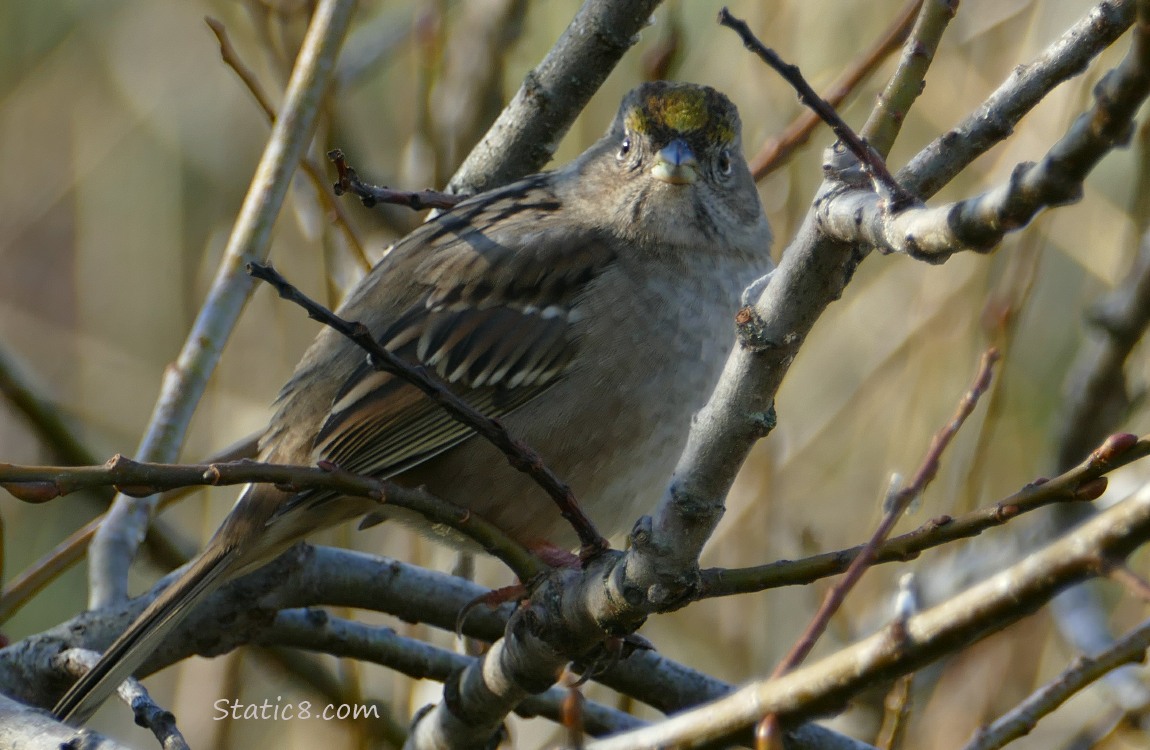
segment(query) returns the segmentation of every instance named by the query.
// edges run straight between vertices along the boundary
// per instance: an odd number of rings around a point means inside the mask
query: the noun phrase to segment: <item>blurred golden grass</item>
[[[202,15],[223,20],[240,52],[276,96],[307,18],[303,2],[56,3],[10,0],[0,10],[0,344],[23,359],[96,454],[133,453],[156,396],[163,367],[175,356],[202,297],[267,133],[263,117],[220,57]],[[1123,273],[1136,241],[1127,208],[1134,178],[1129,151],[1118,151],[1091,176],[1082,203],[1043,216],[989,257],[959,257],[939,268],[901,258],[873,257],[819,323],[788,376],[778,400],[779,428],[755,451],[704,562],[709,565],[746,565],[859,543],[874,524],[889,473],[913,471],[933,431],[948,418],[987,343],[1007,344],[992,416],[982,406],[946,457],[943,471],[907,524],[989,502],[1050,469],[1051,433],[1066,368],[1083,337],[1082,310]],[[440,187],[462,154],[447,157],[449,140],[473,141],[477,134],[435,130],[462,101],[444,82],[453,69],[443,56],[461,52],[502,2],[398,2],[362,4],[348,53],[360,71],[333,95],[313,155],[339,145],[366,179],[405,188]],[[1017,65],[1030,59],[1090,7],[1089,1],[966,0],[890,160],[894,167],[972,109]],[[713,21],[718,3],[669,0],[560,145],[557,163],[580,152],[605,129],[622,94],[642,78],[642,53],[662,40],[677,15],[684,36],[674,76],[721,87],[740,105],[747,152],[800,113],[794,94]],[[1041,614],[989,640],[948,665],[916,700],[910,747],[957,748],[971,732],[1059,669],[1068,655]],[[271,400],[316,329],[298,311],[259,289],[232,338],[192,426],[184,456],[195,460],[262,426]],[[825,588],[817,586],[703,603],[651,621],[644,631],[665,653],[734,682],[766,673],[800,630]],[[817,89],[826,85],[879,34],[902,0],[829,0],[763,3],[744,0],[728,3],[770,45],[802,68]],[[343,725],[212,722],[205,686],[218,684],[234,656],[171,670],[151,683],[200,746],[268,744],[272,738],[347,748],[363,740]],[[1063,86],[1025,120],[1012,139],[977,161],[940,199],[967,195],[1005,178],[1016,161],[1039,157],[1088,101],[1091,85],[1125,50],[1124,39],[1084,75]],[[353,272],[300,180],[276,229],[272,261],[305,291],[331,297]],[[4,569],[10,578],[86,518],[69,497],[43,507],[26,507],[3,495]],[[831,139],[822,130],[788,167],[763,181],[760,191],[782,247],[797,226],[820,178],[820,151]],[[528,7],[521,37],[505,50],[500,88],[487,93],[505,101],[569,21],[578,2],[558,0]],[[836,621],[822,652],[882,621],[896,575],[944,558],[936,551],[917,562],[873,571]],[[84,571],[75,569],[4,626],[13,640],[55,624],[83,607]],[[398,529],[366,533],[338,532],[341,542],[446,569],[452,555]],[[52,454],[8,405],[0,402],[0,461],[50,462]],[[438,694],[366,665],[354,673],[364,695],[395,701],[399,715]],[[205,539],[232,502],[232,492],[211,490],[169,512],[191,538]],[[350,202],[346,207],[371,254],[419,219],[398,210],[370,211]],[[1038,728],[1019,748],[1053,747],[1098,710],[1098,697],[1086,694]],[[97,726],[149,747],[120,705],[104,709]],[[880,72],[841,110],[849,122],[860,124],[884,78]],[[282,690],[274,675],[240,678],[240,695],[257,702]],[[989,302],[1016,305],[1009,342],[983,315]],[[551,730],[537,721],[516,729],[518,747],[542,747]],[[485,561],[481,580],[503,585],[508,574]],[[1127,739],[1105,747],[1150,747],[1144,739]],[[1146,429],[1143,409],[1126,429]],[[135,590],[151,584],[154,571],[143,571]],[[1128,624],[1140,614],[1127,606],[1119,619]],[[1136,378],[1147,375],[1143,356],[1136,360]]]

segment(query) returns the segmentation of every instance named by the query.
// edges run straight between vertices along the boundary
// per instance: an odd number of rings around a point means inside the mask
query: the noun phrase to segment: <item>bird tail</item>
[[[58,719],[76,725],[86,721],[123,681],[133,674],[159,645],[166,635],[186,617],[200,600],[237,572],[237,564],[242,557],[234,547],[227,548],[210,545],[184,574],[164,590],[103,654],[95,666],[79,679],[58,702],[52,712]]]

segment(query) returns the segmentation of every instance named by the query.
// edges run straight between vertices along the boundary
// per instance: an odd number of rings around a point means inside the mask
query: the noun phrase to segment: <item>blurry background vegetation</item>
[[[16,358],[97,457],[133,453],[157,394],[162,370],[175,356],[201,301],[268,131],[264,117],[220,55],[203,16],[218,17],[274,99],[281,91],[310,8],[305,0],[8,0],[0,5],[0,351]],[[995,342],[1006,354],[995,389],[947,455],[943,471],[904,527],[994,501],[1051,468],[1052,433],[1067,369],[1083,338],[1083,310],[1124,273],[1137,242],[1128,208],[1136,176],[1133,150],[1111,155],[1090,178],[1083,202],[1044,216],[989,257],[962,255],[937,268],[899,257],[873,257],[818,324],[778,396],[779,427],[753,454],[704,563],[736,567],[857,544],[873,528],[890,471],[910,473],[972,377],[980,350]],[[496,112],[565,27],[579,4],[573,0],[398,0],[362,2],[313,156],[338,145],[366,179],[403,188],[441,187]],[[740,106],[749,154],[801,112],[794,93],[713,22],[719,2],[669,0],[558,148],[560,164],[581,151],[606,128],[623,93],[649,74],[654,59],[676,38],[667,76],[718,86]],[[1016,65],[1027,61],[1093,5],[1085,0],[965,0],[890,161],[895,167],[982,101]],[[920,680],[909,747],[951,748],[1066,664],[1068,654],[1042,613],[1008,629]],[[272,398],[317,329],[299,311],[260,288],[232,338],[194,422],[183,458],[196,460],[262,427]],[[670,656],[735,683],[768,672],[804,624],[826,588],[823,584],[701,604],[651,621],[642,632]],[[298,722],[212,722],[211,701],[318,698],[257,659],[234,654],[169,670],[149,682],[195,744],[206,748],[295,741],[300,746],[357,747],[377,741],[366,727]],[[730,9],[823,89],[882,31],[904,0],[729,0]],[[274,234],[272,261],[304,290],[334,303],[359,266],[305,182],[299,178]],[[1026,119],[1013,138],[974,164],[940,199],[965,195],[1006,177],[1015,162],[1039,157],[1089,101],[1090,88],[1126,48],[1124,39],[1085,74],[1063,86]],[[73,496],[32,508],[0,492],[5,582],[94,515],[95,505]],[[934,551],[911,564],[875,569],[838,618],[820,652],[865,633],[886,618],[894,580],[905,570],[964,570],[950,551]],[[832,139],[820,130],[809,147],[759,185],[781,249],[799,222],[820,178],[820,152]],[[351,701],[393,701],[396,723],[439,693],[372,666],[332,662]],[[56,624],[84,607],[86,571],[78,565],[2,626],[12,640]],[[446,569],[453,556],[400,529],[343,530],[330,540]],[[422,217],[397,208],[367,210],[346,197],[341,203],[371,259]],[[59,459],[6,400],[0,399],[0,462],[51,463]],[[164,515],[195,545],[212,532],[235,496],[226,490],[199,493]],[[1016,747],[1060,747],[1105,706],[1091,692],[1072,701]],[[106,706],[95,725],[147,748],[153,743],[119,704]],[[847,120],[860,125],[891,61],[842,110]],[[550,729],[540,722],[516,727],[517,747],[542,747]],[[982,561],[1012,545],[1008,529],[973,542]],[[1140,479],[1137,467],[1115,477],[1108,499],[1119,498]],[[480,579],[494,586],[511,581],[498,566],[481,564]],[[1112,615],[1119,626],[1136,621],[1139,607],[1124,602]],[[1127,732],[1102,747],[1150,747],[1146,740]],[[158,571],[139,564],[133,590],[149,587]],[[394,622],[400,631],[449,643],[449,636]],[[852,727],[867,738],[874,712],[858,711]],[[1124,428],[1145,433],[1148,419],[1142,409]],[[1146,357],[1138,352],[1135,379],[1145,380]]]

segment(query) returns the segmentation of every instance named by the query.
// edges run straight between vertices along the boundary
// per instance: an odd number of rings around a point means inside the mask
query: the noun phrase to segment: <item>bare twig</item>
[[[976,109],[956,126],[934,140],[897,173],[898,180],[911,192],[924,200],[934,195],[979,156],[1012,134],[1018,122],[1060,84],[1082,73],[1091,60],[1113,44],[1133,24],[1136,0],[1108,0],[1098,3],[1082,18],[1045,49],[1039,57],[1014,68],[1006,80]]]
[[[779,678],[755,682],[718,701],[679,714],[652,727],[589,743],[586,750],[626,750],[637,747],[696,747],[727,738],[757,722],[762,715],[773,713],[790,722],[836,709],[862,689],[912,671],[1027,616],[1062,589],[1098,573],[1097,560],[1103,556],[1125,557],[1150,538],[1150,493],[1142,493],[1107,510],[1067,536],[945,602],[899,623],[900,638],[889,627],[825,658]]]
[[[272,226],[285,196],[292,175],[314,131],[316,114],[355,4],[354,0],[319,0],[289,83],[285,101],[226,247],[214,283],[174,365],[167,369],[162,387],[137,455],[148,460],[172,460],[177,456],[191,417],[254,284],[243,272],[244,261],[265,256]],[[126,597],[127,571],[158,501],[154,497],[141,500],[119,496],[90,546],[89,603],[94,609]]]
[[[961,401],[949,423],[935,434],[924,458],[908,485],[893,493],[888,499],[881,522],[875,532],[852,562],[841,580],[832,587],[806,630],[772,673],[773,679],[782,676],[801,663],[811,651],[832,617],[863,574],[872,564],[878,547],[885,541],[910,504],[920,495],[938,471],[942,454],[966,419],[972,412],[980,396],[989,387],[994,365],[998,358],[997,350],[991,349],[983,354],[975,380]]]
[[[704,500],[719,507],[750,449],[768,431],[771,403],[794,357],[826,307],[841,297],[856,267],[866,256],[866,248],[826,238],[813,212],[808,215],[767,285],[743,314],[739,334],[740,345],[734,349],[712,397],[695,418],[683,456],[676,467],[674,483],[660,503],[659,517],[682,496],[696,506]],[[1011,131],[1021,117],[1061,81],[1078,72],[1129,27],[1133,19],[1133,0],[1101,3],[1050,46],[1041,57],[1015,69],[1007,81],[956,130],[921,153],[900,174],[910,189],[928,195],[976,157]],[[703,544],[696,530],[701,524],[670,524],[657,519],[652,528],[658,533],[666,526],[663,557],[673,556],[676,550],[687,547],[683,560]],[[647,586],[662,579],[655,572],[660,562],[654,554],[644,565]],[[836,193],[838,185],[820,187],[819,201]],[[641,569],[633,562],[628,563],[629,570]],[[979,145],[973,149],[967,139]]]
[[[874,149],[885,157],[889,152],[913,103],[921,93],[925,84],[926,73],[933,60],[944,32],[957,9],[958,0],[928,0],[922,7],[909,38],[904,46],[898,67],[881,94],[866,123],[860,131],[860,136]]]
[[[63,495],[90,486],[115,486],[122,493],[148,497],[164,489],[194,485],[212,486],[245,484],[256,482],[272,483],[286,491],[331,490],[346,495],[371,498],[417,512],[434,523],[444,524],[460,532],[506,563],[524,581],[529,581],[547,568],[533,555],[482,518],[420,489],[406,488],[387,481],[356,475],[333,466],[311,467],[278,465],[247,461],[193,465],[174,465],[137,462],[122,456],[115,456],[103,466],[81,467],[21,467],[0,463],[0,485],[17,497],[32,496],[36,499],[50,494]]]
[[[883,750],[897,750],[902,747],[913,704],[912,685],[914,674],[900,677],[888,693],[884,702],[885,713],[876,746]]]
[[[771,674],[771,679],[776,679],[788,673],[804,661],[826,629],[831,619],[839,610],[846,597],[873,563],[878,548],[888,537],[895,525],[913,501],[918,498],[937,472],[942,454],[973,409],[982,393],[989,387],[994,364],[998,358],[997,350],[991,349],[983,354],[975,380],[963,398],[950,422],[935,434],[924,458],[910,483],[904,488],[893,488],[885,503],[883,516],[877,529],[852,562],[841,579],[829,589],[823,601],[807,627]],[[773,746],[775,738],[781,736],[781,726],[776,714],[766,714],[755,733],[758,743],[763,747]]]
[[[1150,622],[1146,622],[1123,637],[1111,647],[1093,657],[1080,657],[1056,678],[1032,694],[1021,703],[988,726],[979,729],[962,750],[998,750],[1013,740],[1029,733],[1041,718],[1049,714],[1079,692],[1109,672],[1125,664],[1144,661],[1150,644]]]
[[[102,514],[71,534],[29,567],[10,579],[0,595],[0,623],[4,621],[25,604],[37,593],[84,557],[91,539],[104,518]],[[231,462],[253,457],[256,453],[257,436],[250,436],[208,458],[205,463]],[[184,487],[162,493],[157,506],[158,510],[191,493],[192,489]],[[174,556],[168,555],[163,561],[174,568],[187,560],[177,561]],[[155,524],[144,543],[152,550],[156,528]],[[175,546],[169,539],[164,546]]]
[[[177,727],[174,715],[156,704],[144,686],[136,678],[129,678],[118,687],[117,694],[132,711],[137,725],[150,729],[164,750],[188,750],[189,746]],[[58,670],[77,678],[87,673],[99,661],[100,653],[85,649],[69,649],[54,657],[53,662]]]
[[[26,371],[13,354],[0,345],[0,391],[28,420],[35,433],[63,463],[81,465],[98,463],[98,459],[76,435],[59,408],[42,393],[43,385],[40,378]],[[56,549],[62,552],[61,559],[51,555],[10,578],[5,570],[4,580],[9,581],[0,595],[0,624],[32,596],[83,556],[98,520],[86,525],[84,532],[72,535]],[[161,528],[154,528],[144,542],[144,550],[151,558],[160,562],[170,561],[171,556],[167,554],[176,544],[169,534]],[[115,494],[111,488],[92,488],[87,499],[95,512],[101,515]]]
[[[347,164],[344,154],[341,149],[333,149],[326,154],[336,167],[339,180],[333,185],[336,196],[351,193],[359,197],[365,207],[372,207],[381,203],[402,205],[417,211],[435,208],[442,209],[451,209],[466,197],[431,190],[417,191],[399,191],[362,182],[354,168]]]
[[[225,586],[188,619],[144,667],[143,675],[197,654],[213,656],[262,637],[268,628],[271,611],[323,605],[358,608],[386,613],[406,622],[420,622],[449,632],[454,628],[458,611],[488,590],[469,581],[395,560],[347,550],[303,545],[259,571]],[[50,632],[32,637],[0,652],[0,691],[42,705],[56,700],[49,690],[50,680],[39,678],[51,657],[65,647],[99,648],[112,640],[179,572],[156,584],[146,595],[103,611],[82,613]],[[616,663],[594,679],[668,714],[726,694],[732,689],[730,685],[651,651],[640,651]],[[792,729],[796,749],[873,750],[871,746],[813,725]],[[514,608],[508,604],[497,609],[477,608],[464,627],[469,636],[487,641],[499,639]],[[214,632],[220,622],[230,623],[225,632]],[[209,629],[217,637],[201,638]]]
[[[691,562],[698,559],[696,551],[722,509],[722,501],[750,448],[770,429],[772,399],[801,345],[826,307],[840,296],[866,252],[857,245],[827,238],[813,213],[808,216],[765,289],[752,296],[758,297],[740,314],[739,345],[733,350],[713,395],[694,420],[687,446],[652,521],[636,531],[642,535],[626,556],[626,573],[634,591],[655,592],[658,605],[691,592]],[[969,124],[968,130],[978,136],[981,154],[999,137],[999,126],[1010,127],[1055,85],[1107,47],[1130,23],[1133,5],[1120,2],[1100,4],[1090,16],[1074,26],[1035,65],[1021,66]],[[974,158],[964,144],[957,151],[931,150],[905,172],[913,189],[950,170],[954,163]],[[833,197],[838,185],[824,184],[816,201]],[[692,513],[690,525],[679,520],[688,509]],[[760,703],[751,712],[756,719],[765,711]],[[632,746],[630,736],[616,746]]]
[[[1094,106],[1080,117],[1039,162],[1018,164],[1007,182],[980,195],[941,206],[926,208],[912,208],[891,214],[883,202],[856,190],[824,202],[819,209],[820,229],[844,242],[864,243],[886,252],[897,252],[938,264],[960,251],[989,252],[1010,232],[1026,226],[1041,209],[1077,202],[1081,198],[1083,180],[1106,154],[1127,142],[1133,127],[1132,119],[1150,91],[1150,18],[1135,27],[1129,54],[1096,86]]]
[[[1103,565],[1107,575],[1111,580],[1123,586],[1133,596],[1139,599],[1144,603],[1150,603],[1150,583],[1133,571],[1122,561],[1113,561],[1105,560]]]
[[[1131,265],[1115,288],[1093,304],[1087,314],[1086,338],[1069,369],[1063,388],[1065,394],[1057,423],[1055,468],[1071,465],[1087,452],[1096,437],[1116,428],[1127,418],[1136,396],[1126,375],[1126,364],[1134,347],[1144,336],[1150,321],[1150,214],[1150,184],[1145,177],[1150,173],[1150,129],[1144,123],[1139,132],[1134,169],[1134,186],[1128,209],[1141,235]],[[1096,584],[1088,584],[1067,592],[1055,600],[1052,607],[1054,619],[1063,638],[1080,653],[1097,653],[1113,642],[1108,613]],[[1112,699],[1123,711],[1136,710],[1150,703],[1150,693],[1138,668],[1124,667],[1109,672],[1102,681]],[[1089,508],[1054,508],[1047,520],[1047,532],[1053,538],[1092,514]]]
[[[915,199],[900,186],[883,161],[842,119],[833,108],[814,91],[803,77],[797,66],[785,62],[771,49],[758,40],[743,20],[733,17],[724,6],[719,13],[718,20],[720,24],[733,30],[739,35],[747,49],[754,53],[788,82],[798,93],[800,100],[817,114],[832,130],[841,143],[854,154],[875,183],[877,189],[889,199],[894,207],[915,204]]]
[[[452,193],[473,194],[492,189],[539,170],[551,159],[555,148],[574,120],[622,56],[635,42],[661,0],[585,0],[571,23],[537,67],[528,73],[521,87],[448,183],[447,190]]]
[[[1093,501],[1105,491],[1107,483],[1104,475],[1118,468],[1150,455],[1150,439],[1136,440],[1128,434],[1118,434],[1105,441],[1093,455],[1106,459],[1089,458],[1070,470],[1054,478],[1035,481],[995,504],[957,517],[941,516],[932,519],[914,530],[886,541],[876,549],[873,563],[913,560],[921,551],[959,539],[973,537],[985,530],[1001,525],[1021,514],[1058,502]],[[820,554],[799,560],[786,560],[743,569],[711,569],[702,571],[701,597],[725,596],[783,586],[802,585],[846,570],[865,548],[861,546]]]
[[[1089,450],[1091,436],[1103,433],[1125,419],[1131,404],[1131,394],[1125,371],[1129,355],[1150,324],[1150,234],[1144,233],[1132,267],[1116,288],[1095,305],[1091,313],[1095,325],[1089,327],[1088,336],[1069,371],[1064,388],[1066,394],[1058,429],[1056,466],[1068,465]],[[1098,652],[1113,640],[1107,615],[1096,585],[1085,585],[1062,595],[1052,604],[1055,621],[1063,638],[1081,653]],[[1109,672],[1103,680],[1115,702],[1126,709],[1146,705],[1150,695],[1140,675],[1128,667]],[[1049,537],[1057,536],[1090,515],[1088,508],[1056,508],[1047,519]],[[1143,143],[1142,152],[1143,165],[1150,156],[1150,149]]]
[[[362,242],[355,232],[341,203],[334,200],[328,191],[323,171],[306,153],[299,164],[311,185],[314,196],[328,214],[334,218],[336,224],[361,266],[366,269],[371,265],[364,250]],[[205,21],[218,40],[221,58],[237,75],[255,99],[258,106],[268,119],[269,123],[274,124],[277,116],[274,106],[250,67],[245,64],[232,43],[223,22],[208,16]]]
[[[923,0],[909,0],[876,42],[849,66],[822,96],[827,103],[836,108],[876,71],[879,65],[902,44],[910,32]],[[762,179],[786,163],[793,153],[808,142],[815,128],[821,120],[811,109],[805,109],[777,135],[769,137],[748,162],[756,182]]]
[[[292,610],[280,610],[271,626],[259,636],[266,643],[305,649],[380,664],[415,678],[443,681],[472,662],[473,658],[399,635],[391,628],[371,626],[335,617],[319,610]],[[586,729],[596,736],[646,725],[637,718],[594,702],[585,702],[583,717]],[[541,716],[559,722],[565,695],[564,688],[554,687],[538,695],[529,697],[515,711],[524,717]]]

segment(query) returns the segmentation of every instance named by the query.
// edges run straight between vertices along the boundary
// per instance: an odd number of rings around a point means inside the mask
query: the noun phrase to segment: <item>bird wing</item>
[[[577,361],[578,345],[576,304],[590,283],[616,258],[608,243],[592,228],[573,227],[556,216],[560,206],[543,175],[470,200],[422,227],[392,248],[340,310],[341,317],[365,323],[384,347],[408,361],[426,366],[478,411],[492,417],[503,417],[538,396],[559,380]],[[393,476],[438,454],[468,438],[471,432],[402,378],[374,369],[353,343],[325,329],[316,356],[305,356],[305,362],[345,362],[325,413],[313,423],[309,460],[327,460],[351,472],[382,477]],[[331,373],[302,366],[281,395],[281,407],[265,442],[275,444],[277,428],[285,433],[293,420],[293,404],[305,403],[303,388],[326,387]],[[380,284],[397,293],[400,300],[382,299]]]

